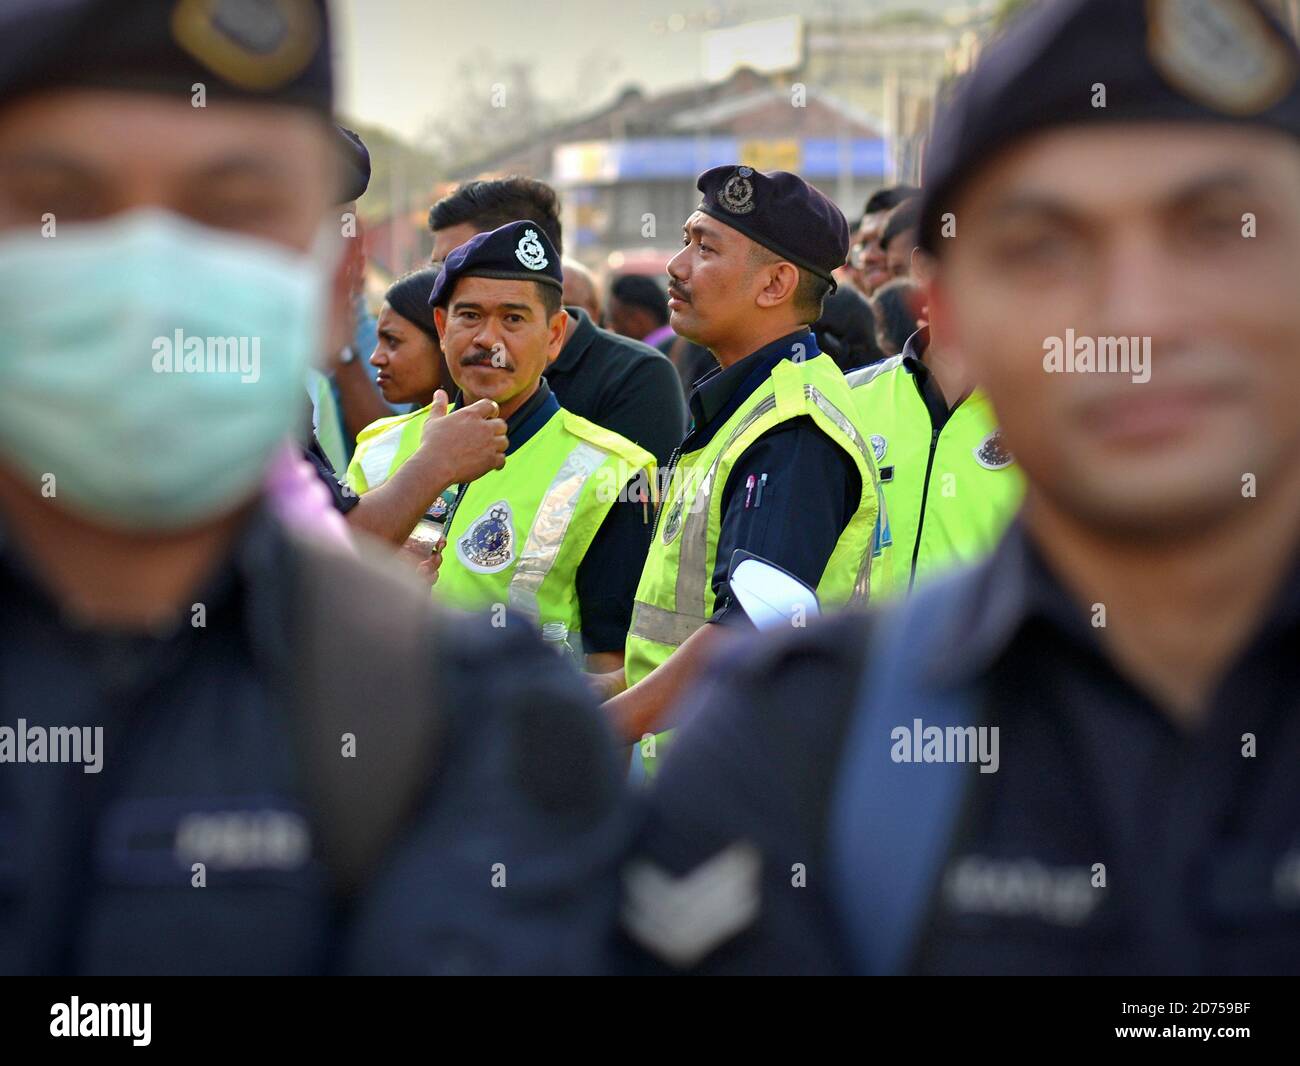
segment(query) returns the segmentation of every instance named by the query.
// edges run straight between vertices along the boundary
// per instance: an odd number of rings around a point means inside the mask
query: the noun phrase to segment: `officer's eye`
[[[1020,267],[1040,268],[1046,265],[1058,264],[1068,258],[1074,249],[1075,242],[1066,234],[1056,231],[1040,231],[1036,232],[1024,232],[1009,236],[995,245],[996,256],[1011,268]]]
[[[1245,233],[1245,223],[1240,212],[1232,212],[1224,210],[1206,210],[1193,213],[1187,221],[1185,234],[1199,245],[1213,245],[1234,242],[1242,239]]]

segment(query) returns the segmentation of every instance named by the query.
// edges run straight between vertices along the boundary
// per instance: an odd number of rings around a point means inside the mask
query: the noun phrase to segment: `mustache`
[[[667,289],[669,297],[677,299],[687,303],[691,303],[690,293],[675,282],[669,284]]]
[[[459,365],[463,367],[488,366],[512,371],[516,368],[509,358],[504,347],[500,345],[495,345],[488,350],[477,345],[460,358]]]

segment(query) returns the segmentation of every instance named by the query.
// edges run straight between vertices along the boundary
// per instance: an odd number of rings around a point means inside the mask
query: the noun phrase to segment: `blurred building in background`
[[[699,201],[693,178],[709,166],[738,160],[758,168],[794,170],[814,183],[854,219],[870,193],[883,184],[922,181],[924,150],[938,97],[975,63],[986,44],[1020,9],[1043,0],[1002,0],[873,12],[850,0],[827,0],[811,14],[743,18],[730,25],[712,8],[700,38],[697,78],[682,88],[652,94],[628,85],[606,104],[538,125],[514,141],[476,152],[476,144],[449,157],[359,125],[376,165],[370,192],[360,205],[372,269],[372,291],[403,271],[427,261],[431,242],[425,224],[430,204],[465,179],[521,173],[548,181],[561,190],[567,252],[606,276],[628,270],[659,275],[680,242],[680,225]],[[1300,0],[1272,0],[1284,22],[1300,33]],[[744,9],[762,13],[761,0]]]
[[[651,95],[628,86],[607,106],[558,124],[524,143],[511,145],[457,167],[456,180],[521,172],[549,181],[561,190],[565,207],[566,253],[607,272],[638,271],[658,274],[680,241],[680,225],[699,202],[693,179],[708,167],[737,160],[761,169],[796,170],[835,200],[850,217],[857,216],[868,195],[880,185],[919,177],[920,152],[936,92],[977,38],[993,28],[996,5],[961,9],[960,18],[922,12],[851,16],[846,3],[840,13],[814,17],[794,15],[723,26],[703,34],[699,82],[678,90]]]

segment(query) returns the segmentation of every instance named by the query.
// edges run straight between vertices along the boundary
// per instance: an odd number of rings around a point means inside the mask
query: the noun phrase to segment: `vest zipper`
[[[920,511],[918,519],[918,525],[911,564],[908,592],[911,592],[914,584],[922,537],[926,510],[928,505],[928,492],[937,445],[941,430],[937,428],[932,428],[932,432],[926,471],[924,477]]]
[[[681,455],[682,447],[680,443],[672,451],[666,470],[666,476],[661,478],[658,495],[658,502],[655,509],[654,521],[650,538],[652,543],[657,532],[662,512],[667,501],[668,488],[672,482],[672,478]]]

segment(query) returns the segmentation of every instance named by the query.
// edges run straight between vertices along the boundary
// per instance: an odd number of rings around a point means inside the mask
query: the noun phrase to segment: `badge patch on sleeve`
[[[1229,115],[1250,115],[1260,113],[1279,101],[1295,81],[1297,71],[1285,43],[1259,13],[1245,0],[1147,0],[1148,50],[1152,62],[1168,84],[1183,95]]]
[[[472,522],[465,533],[457,539],[456,548],[458,557],[467,568],[475,572],[487,574],[500,572],[515,560],[515,540],[512,511],[507,501],[499,500]]]

